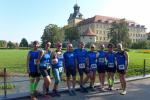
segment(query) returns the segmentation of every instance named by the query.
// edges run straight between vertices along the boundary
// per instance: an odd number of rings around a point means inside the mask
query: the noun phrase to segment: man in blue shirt
[[[80,47],[74,50],[74,51],[76,55],[77,64],[78,70],[80,77],[80,84],[81,92],[89,92],[86,90],[87,89],[83,87],[83,82],[84,78],[83,80],[83,75],[85,72],[87,78],[88,76],[87,77],[88,71],[86,69],[87,66],[86,62],[86,58],[87,52],[84,47],[85,47],[85,46],[84,42],[80,42],[79,46]]]
[[[76,67],[77,69],[76,65],[75,54],[73,51],[73,47],[71,43],[70,42],[67,46],[67,50],[64,54],[63,57],[64,55],[64,70],[66,74],[67,78],[67,84],[69,92],[69,94],[70,96],[75,95],[76,95],[75,89],[76,79]],[[72,85],[73,85],[71,90],[71,83],[70,76],[72,76]]]

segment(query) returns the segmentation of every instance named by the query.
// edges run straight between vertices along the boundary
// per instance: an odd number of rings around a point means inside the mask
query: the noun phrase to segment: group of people
[[[60,42],[59,41],[56,45],[56,50],[51,51],[53,50],[50,49],[51,45],[50,41],[45,44],[45,48],[43,50],[39,49],[39,45],[38,41],[34,41],[33,44],[33,49],[29,51],[27,58],[27,72],[29,73],[31,98],[32,100],[36,100],[36,96],[35,96],[38,83],[40,79],[41,74],[42,75],[44,80],[43,87],[43,92],[45,96],[49,96],[49,87],[51,83],[51,79],[50,72],[52,72],[55,81],[54,84],[52,92],[52,96],[61,96],[59,92],[58,91],[58,85],[62,79],[61,75],[62,77],[63,70],[66,75],[68,91],[70,96],[72,96],[76,95],[75,87],[76,83],[76,78],[77,72],[79,73],[80,81],[80,91],[83,92],[88,92],[88,90],[85,86],[85,84],[90,78],[90,83],[89,88],[91,91],[95,91],[94,85],[97,71],[99,75],[100,87],[101,92],[106,90],[104,86],[106,75],[107,73],[108,86],[107,90],[113,90],[115,73],[118,72],[122,90],[121,94],[124,95],[126,94],[126,84],[125,75],[128,68],[128,56],[127,52],[123,50],[122,45],[120,42],[117,46],[117,50],[115,52],[113,49],[114,47],[112,43],[108,44],[108,51],[105,51],[105,46],[104,44],[100,45],[99,50],[95,51],[95,46],[93,43],[90,47],[90,50],[88,51],[84,48],[85,46],[84,42],[80,42],[78,47],[77,49],[73,49],[73,45],[70,43],[67,44],[67,49],[64,53],[61,49],[62,49],[62,43]]]

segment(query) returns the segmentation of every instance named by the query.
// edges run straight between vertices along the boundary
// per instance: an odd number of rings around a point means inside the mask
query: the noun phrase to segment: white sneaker
[[[125,95],[127,92],[125,90],[120,93],[121,95]]]

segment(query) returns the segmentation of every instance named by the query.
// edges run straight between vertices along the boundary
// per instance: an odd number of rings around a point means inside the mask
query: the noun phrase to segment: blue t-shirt
[[[107,60],[107,64],[109,68],[114,68],[115,66],[115,52],[107,52],[106,56]]]
[[[58,59],[58,63],[56,64],[52,64],[52,68],[58,68],[63,67],[63,55],[62,51],[59,55],[57,52],[58,51],[55,51],[53,56],[55,56],[53,57]]]
[[[65,61],[65,66],[66,68],[71,67],[75,67],[75,57],[76,59],[75,54],[73,51],[68,52],[70,51],[66,51],[63,56]]]
[[[106,63],[106,58],[105,60],[106,56],[106,52],[104,51],[98,51],[99,55],[97,61],[97,65],[99,65],[100,66],[101,64],[103,67]]]
[[[60,68],[61,67],[63,67],[63,53],[62,53],[57,56],[58,58],[58,62],[57,66]]]
[[[87,51],[85,49],[81,49],[79,48],[74,50],[77,60],[78,64],[86,63],[86,61]]]
[[[45,50],[46,54],[45,52],[44,54],[40,61],[40,68],[44,69],[49,67],[50,65],[50,56],[51,58],[50,54],[51,56],[51,51],[46,52]]]
[[[89,60],[89,65],[94,64],[96,64],[96,52],[92,51],[90,51],[87,53],[87,57]]]
[[[116,53],[116,57],[117,65],[120,70],[124,70],[125,68],[125,60],[126,62],[125,52],[124,51],[122,52],[118,52]]]
[[[36,60],[38,59],[40,52],[40,50],[35,50],[37,51],[29,51],[29,57],[30,55],[29,64],[29,69],[31,73],[34,73],[38,72],[37,67]]]

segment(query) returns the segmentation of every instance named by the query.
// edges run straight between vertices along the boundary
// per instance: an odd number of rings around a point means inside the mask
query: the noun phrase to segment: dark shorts
[[[40,73],[36,72],[33,73],[32,71],[30,74],[29,72],[29,77],[36,78],[36,77],[40,77],[42,75]]]
[[[121,70],[117,69],[117,72],[120,74],[126,74],[126,71],[125,70]]]
[[[106,66],[104,65],[98,65],[97,70],[98,73],[105,73],[106,71]]]
[[[41,74],[43,77],[50,76],[50,69],[40,69]]]
[[[82,76],[83,76],[84,72],[86,75],[90,72],[85,68],[83,69],[79,69],[78,67],[79,75]]]
[[[76,76],[76,68],[71,66],[69,68],[69,65],[66,69],[66,76],[68,77],[72,76],[72,77]]]
[[[112,67],[114,68],[109,68],[107,65],[106,70],[108,72],[116,73],[116,66]]]

